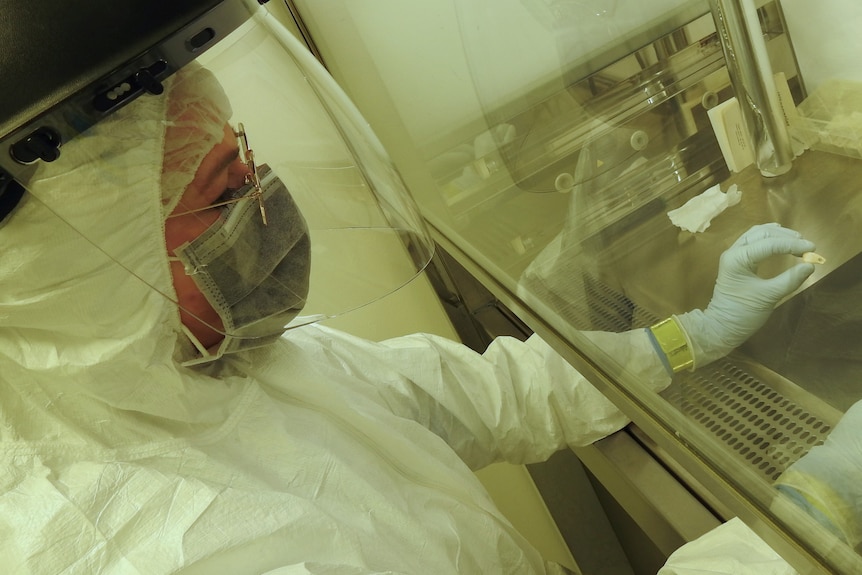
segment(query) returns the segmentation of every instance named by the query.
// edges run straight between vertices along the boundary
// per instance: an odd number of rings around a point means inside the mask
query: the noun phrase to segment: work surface
[[[625,254],[614,258],[617,285],[635,304],[645,307],[659,317],[708,304],[721,252],[753,224],[775,222],[796,230],[815,243],[817,251],[827,259],[797,292],[781,305],[765,327],[739,351],[843,411],[859,398],[862,387],[862,278],[862,172],[862,161],[810,150],[796,160],[792,172],[779,178],[763,178],[753,166],[721,183],[722,191],[735,183],[742,192],[742,201],[718,216],[704,233],[695,234],[668,227],[665,213],[658,214],[642,226],[637,247],[623,240]],[[760,266],[759,273],[767,278],[800,261],[789,256],[772,258]]]

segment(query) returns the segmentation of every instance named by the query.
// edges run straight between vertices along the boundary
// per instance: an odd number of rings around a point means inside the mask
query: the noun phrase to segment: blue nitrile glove
[[[857,549],[862,541],[862,483],[859,479],[862,475],[862,402],[858,402],[849,408],[822,445],[814,447],[806,454],[790,466],[776,481],[777,488],[788,496],[836,534]]]
[[[675,317],[687,336],[694,359],[693,368],[701,367],[724,356],[743,343],[765,323],[779,301],[797,289],[814,272],[814,264],[800,263],[770,279],[764,279],[756,275],[757,265],[770,256],[784,254],[801,255],[814,249],[813,242],[802,239],[801,233],[782,227],[776,223],[753,226],[721,255],[716,283],[711,301],[705,310],[694,310]]]

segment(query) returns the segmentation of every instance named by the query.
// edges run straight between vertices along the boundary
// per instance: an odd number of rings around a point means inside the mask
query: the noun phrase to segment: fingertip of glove
[[[790,270],[794,278],[800,284],[806,280],[815,270],[815,265],[810,263],[800,263],[795,266]]]
[[[799,238],[791,239],[781,243],[781,248],[785,250],[785,253],[791,254],[796,256],[800,256],[804,253],[814,251],[815,245],[812,241],[804,239],[800,236]],[[777,243],[775,247],[779,247]]]
[[[812,241],[803,239],[802,242],[804,242],[805,247],[802,251],[802,253],[815,251],[816,246],[815,245]]]

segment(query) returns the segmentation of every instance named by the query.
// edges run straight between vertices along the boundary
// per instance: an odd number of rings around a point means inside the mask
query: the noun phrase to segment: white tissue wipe
[[[710,225],[712,220],[727,208],[737,204],[741,199],[741,192],[736,184],[732,184],[726,193],[720,191],[720,184],[716,184],[699,195],[691,199],[679,208],[668,212],[668,216],[673,224],[684,230],[694,233],[704,232]]]

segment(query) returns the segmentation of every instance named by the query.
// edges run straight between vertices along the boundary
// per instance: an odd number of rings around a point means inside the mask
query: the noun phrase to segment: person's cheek
[[[192,241],[199,236],[217,220],[220,214],[219,209],[212,209],[199,212],[172,217],[168,218],[165,222],[165,235],[166,243],[169,255],[175,255],[174,250],[185,243]]]
[[[205,194],[207,205],[212,205],[218,201],[228,188],[230,188],[228,172],[226,170],[221,173],[211,181]]]
[[[173,212],[174,215],[192,211],[200,210],[210,206],[219,198],[226,188],[227,180],[227,176],[225,172],[222,174],[217,174],[205,183],[194,181],[187,187]]]
[[[224,327],[221,319],[189,275],[185,273],[184,266],[179,262],[171,262],[171,272],[174,286],[177,296],[181,322],[190,330],[204,347],[208,348],[222,340]]]
[[[227,187],[234,189],[237,189],[245,185],[247,178],[250,174],[249,170],[246,164],[238,160],[231,163],[227,171]]]

